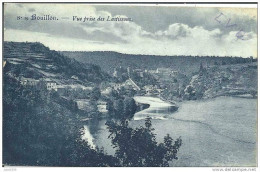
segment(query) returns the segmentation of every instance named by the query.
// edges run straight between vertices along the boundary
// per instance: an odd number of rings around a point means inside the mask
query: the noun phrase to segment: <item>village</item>
[[[134,73],[141,78],[144,78],[146,74],[152,75],[157,78],[163,77],[173,77],[178,73],[169,69],[163,68],[165,69],[159,68],[155,70],[146,70],[142,71],[141,69],[131,69],[129,66],[127,69],[128,78],[123,82],[114,83],[112,82],[101,88],[100,91],[102,96],[108,96],[113,90],[118,91],[122,89],[129,91],[134,90],[137,95],[149,96],[153,96],[160,97],[162,91],[166,84],[162,82],[157,82],[154,84],[139,86],[131,77]],[[86,86],[79,84],[74,83],[70,84],[64,84],[59,80],[55,78],[48,78],[46,77],[38,79],[28,78],[22,76],[16,77],[9,73],[10,76],[14,78],[18,81],[25,87],[34,87],[38,89],[45,89],[48,91],[53,91],[61,94],[66,91],[71,90],[83,92],[90,94],[94,87],[95,86]],[[90,99],[85,98],[83,99],[78,98],[74,100],[76,102],[79,109],[85,111],[89,110],[90,103]],[[97,108],[100,113],[106,114],[107,112],[106,102],[98,99],[97,104]],[[124,74],[123,69],[120,67],[114,69],[113,78],[120,78]],[[74,75],[70,77],[72,81],[77,81],[78,77]],[[7,59],[11,61],[13,59]]]

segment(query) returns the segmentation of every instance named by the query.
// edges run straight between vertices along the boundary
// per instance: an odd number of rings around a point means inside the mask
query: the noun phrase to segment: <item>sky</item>
[[[167,55],[217,56],[237,56],[246,58],[252,56],[257,59],[257,8],[246,8],[188,7],[129,5],[98,5],[76,4],[60,4],[4,3],[4,41],[26,42],[40,42],[47,46],[51,49],[59,51],[113,51],[130,54]],[[46,15],[55,17],[59,20],[31,20],[31,16],[35,15],[40,17]],[[107,21],[108,16],[110,18],[127,18],[131,21]],[[96,21],[99,17],[104,18],[104,21]],[[95,18],[94,21],[85,20],[88,18]],[[77,18],[82,18],[81,21],[73,20]]]

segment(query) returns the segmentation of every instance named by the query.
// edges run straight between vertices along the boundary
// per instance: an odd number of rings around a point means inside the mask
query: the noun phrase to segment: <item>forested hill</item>
[[[78,78],[75,82],[83,83],[90,82],[98,83],[108,78],[107,74],[101,71],[100,67],[92,64],[82,63],[76,60],[66,57],[58,52],[51,50],[47,47],[40,43],[20,42],[4,42],[4,62],[5,64],[4,71],[11,73],[15,76],[36,79],[45,78],[49,78],[54,79],[58,82],[59,81],[66,82],[66,79],[69,83],[71,81],[71,77]]]
[[[194,72],[198,72],[201,62],[204,66],[217,65],[235,64],[240,63],[251,62],[252,59],[248,58],[234,57],[223,57],[209,56],[205,57],[193,56],[167,56],[145,55],[138,55],[124,54],[115,52],[107,51],[84,52],[80,52],[74,51],[76,52],[63,51],[62,54],[69,57],[85,63],[90,63],[98,65],[102,68],[101,69],[107,72],[112,73],[114,68],[121,66],[125,68],[129,66],[133,68],[147,69],[151,69],[153,70],[159,68],[172,68],[172,69],[188,75]],[[255,61],[257,60],[252,60]]]

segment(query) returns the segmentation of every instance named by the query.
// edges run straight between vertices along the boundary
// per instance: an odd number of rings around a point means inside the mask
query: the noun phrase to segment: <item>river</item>
[[[178,159],[170,163],[171,166],[256,166],[257,148],[257,99],[251,99],[235,97],[220,97],[212,99],[197,101],[189,101],[178,103],[179,108],[176,112],[172,112],[171,104],[164,102],[158,98],[150,97],[134,97],[137,102],[150,104],[150,108],[136,113],[133,120],[128,124],[132,127],[138,127],[144,125],[144,120],[147,115],[152,116],[152,124],[155,129],[156,137],[158,142],[162,142],[164,136],[168,133],[171,137],[175,139],[181,136],[183,143],[178,153]],[[85,130],[87,134],[85,137],[92,145],[104,148],[105,152],[114,155],[114,151],[108,138],[109,133],[106,127],[105,120],[90,120],[86,122]]]

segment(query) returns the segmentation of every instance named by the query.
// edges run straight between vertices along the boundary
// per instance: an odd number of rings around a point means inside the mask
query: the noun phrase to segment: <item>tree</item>
[[[252,98],[256,98],[257,94],[257,91],[253,90],[250,90],[249,93],[254,97]]]
[[[92,166],[96,167],[113,166],[118,166],[118,161],[115,157],[108,155],[106,155],[102,149],[97,148],[96,150],[91,148],[87,141],[81,139],[80,134],[77,134],[72,138],[65,139],[62,145],[61,152],[61,166],[76,167],[74,166],[81,167]]]
[[[136,111],[137,107],[134,99],[129,97],[125,97],[124,102],[124,117],[130,119],[133,117]]]
[[[119,95],[118,92],[114,89],[112,89],[110,94],[109,97],[112,97],[117,99],[118,97],[119,99]]]
[[[126,87],[121,87],[119,90],[119,94],[122,95],[126,95],[127,93],[126,89],[124,88]]]
[[[115,100],[114,104],[115,112],[115,117],[119,119],[122,118],[122,117],[124,113],[124,103],[122,99],[117,99],[119,100]]]
[[[202,66],[202,61],[200,64],[200,70],[198,71],[203,71],[204,69],[203,64]]]
[[[116,150],[115,157],[118,159],[120,166],[129,167],[152,167],[169,166],[169,162],[173,160],[173,159],[177,159],[177,153],[182,143],[181,138],[178,138],[173,144],[173,140],[168,134],[164,139],[164,143],[157,143],[155,135],[153,132],[154,128],[152,128],[151,118],[147,117],[145,121],[145,127],[140,127],[135,129],[129,128],[127,120],[121,120],[119,123],[114,121],[108,121],[106,124],[108,128],[110,133],[109,137],[111,140],[113,146]]]
[[[91,100],[97,101],[100,97],[101,95],[100,89],[98,87],[94,87],[92,91],[90,96]]]
[[[109,99],[108,98],[107,103],[106,110],[108,110],[109,115],[112,116],[114,115],[114,107],[113,102]]]
[[[195,95],[195,90],[193,86],[189,85],[185,88],[184,93],[185,91],[184,98],[185,99],[192,100],[196,98]]]

